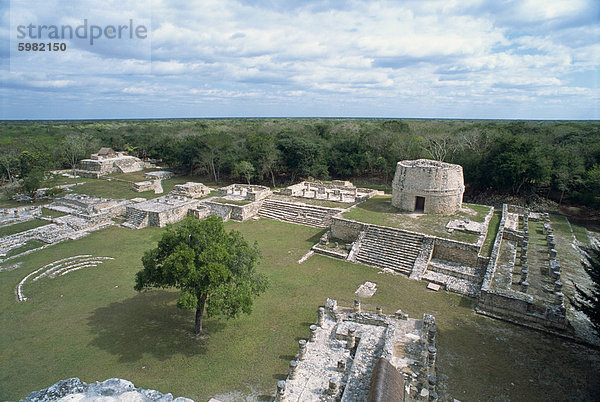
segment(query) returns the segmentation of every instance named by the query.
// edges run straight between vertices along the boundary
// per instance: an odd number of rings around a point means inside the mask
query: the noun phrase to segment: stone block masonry
[[[366,401],[368,395],[385,393],[382,385],[393,384],[400,393],[395,400],[413,401],[422,400],[424,393],[437,399],[435,374],[436,342],[435,318],[425,313],[423,320],[410,319],[400,311],[393,315],[385,315],[380,308],[375,312],[364,312],[359,309],[338,308],[336,300],[328,299],[324,307],[319,307],[317,325],[311,325],[309,340],[300,340],[298,355],[290,362],[288,379],[277,382],[277,401]],[[376,368],[383,364],[390,369],[387,374]]]
[[[392,205],[404,211],[443,214],[454,214],[461,208],[464,189],[463,171],[461,166],[447,163],[423,159],[398,162],[395,175],[392,184]]]
[[[126,215],[127,222],[123,226],[139,229],[148,226],[163,227],[171,223],[179,222],[189,215],[189,210],[196,208],[200,203],[200,201],[185,197],[179,196],[166,195],[158,198],[127,206]]]

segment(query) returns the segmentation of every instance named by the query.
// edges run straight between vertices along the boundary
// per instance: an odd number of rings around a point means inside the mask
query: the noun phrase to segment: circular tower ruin
[[[404,211],[440,214],[453,214],[461,207],[464,190],[463,169],[459,165],[424,159],[408,160],[398,162],[392,185],[392,205]]]

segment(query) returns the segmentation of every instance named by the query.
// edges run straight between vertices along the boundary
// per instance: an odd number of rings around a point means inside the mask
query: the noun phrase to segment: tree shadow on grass
[[[134,297],[99,308],[92,312],[88,320],[88,325],[96,336],[89,344],[118,356],[120,362],[128,362],[140,360],[144,354],[149,354],[160,360],[164,360],[176,355],[192,356],[206,353],[206,344],[210,336],[222,330],[226,326],[222,322],[212,319],[203,321],[205,337],[196,338],[193,333],[194,313],[177,308],[175,303],[178,293],[158,290],[138,294]]]

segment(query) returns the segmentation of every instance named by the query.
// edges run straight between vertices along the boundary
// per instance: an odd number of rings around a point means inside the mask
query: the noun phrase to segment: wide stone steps
[[[374,266],[381,268],[385,268],[409,275],[418,256],[421,249],[424,236],[394,229],[375,226],[369,226],[366,231],[355,259],[358,262]]]
[[[281,201],[266,199],[259,210],[258,215],[262,217],[314,227],[328,227],[331,223],[331,217],[340,212],[340,209],[322,207],[303,204],[303,205]]]

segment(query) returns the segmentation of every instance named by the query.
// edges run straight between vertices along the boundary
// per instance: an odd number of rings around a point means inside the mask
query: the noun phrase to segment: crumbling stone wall
[[[268,187],[264,186],[255,185],[233,184],[228,186],[224,187],[218,189],[218,194],[220,197],[229,195],[238,196],[251,201],[257,201],[262,200],[268,197],[272,193]]]
[[[398,162],[395,175],[392,184],[392,205],[404,211],[414,211],[418,209],[418,196],[423,199],[423,213],[452,214],[458,211],[462,205],[462,200],[464,189],[463,171],[461,166],[447,163],[423,159],[402,161]]]
[[[332,237],[348,242],[352,242],[356,240],[362,231],[366,230],[368,224],[363,223],[342,218],[338,217],[332,217],[332,223],[330,227]]]

